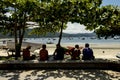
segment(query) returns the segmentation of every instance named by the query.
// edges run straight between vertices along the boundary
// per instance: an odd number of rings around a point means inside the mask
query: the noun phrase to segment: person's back
[[[75,47],[72,51],[71,58],[73,60],[79,60],[80,59],[80,55],[81,53],[79,47],[79,45],[75,45]]]
[[[23,60],[29,60],[30,58],[30,54],[29,47],[25,48],[27,49],[23,49]]]
[[[57,54],[56,55],[56,59],[59,60],[63,60],[64,58],[64,53],[65,53],[63,48],[60,48],[56,50]]]
[[[89,49],[89,44],[87,44],[89,43],[85,44],[85,48],[83,50],[83,55],[82,59],[85,60],[94,60],[93,50],[90,48]]]
[[[48,60],[48,51],[46,49],[46,45],[43,45],[41,50],[40,51],[39,55],[40,57],[40,61],[43,61]]]
[[[65,51],[64,48],[63,48],[59,45],[57,43],[56,47],[57,47],[53,55],[54,55],[54,59],[57,60],[63,60],[64,58]]]

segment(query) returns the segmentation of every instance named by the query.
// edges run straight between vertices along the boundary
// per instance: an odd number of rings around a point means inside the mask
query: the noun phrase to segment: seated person
[[[79,45],[75,45],[75,49],[74,47],[71,51],[71,59],[74,60],[79,60],[80,58],[81,50],[80,52]]]
[[[65,51],[64,48],[61,47],[59,43],[58,45],[57,43],[56,48],[53,54],[55,60],[63,60],[64,58]]]
[[[46,45],[44,44],[43,43],[42,48],[39,53],[40,59],[40,61],[43,61],[48,60],[48,51],[46,49]]]
[[[30,56],[30,52],[31,46],[27,46],[26,49],[23,49],[23,60],[30,60],[35,59],[35,55]]]
[[[89,44],[87,43],[86,42],[85,47],[82,52],[83,52],[83,55],[82,60],[94,60],[93,50],[90,48],[89,49]]]

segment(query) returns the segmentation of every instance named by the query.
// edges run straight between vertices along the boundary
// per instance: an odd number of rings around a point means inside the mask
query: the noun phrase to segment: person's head
[[[75,49],[76,47],[78,50],[79,46],[80,45],[75,45]]]
[[[46,49],[46,45],[44,43],[42,46],[43,49]]]
[[[56,46],[57,48],[61,47],[60,44],[57,44]]]
[[[89,44],[87,43],[86,42],[85,47],[89,47]]]
[[[31,46],[29,45],[25,48],[27,49],[31,49]]]

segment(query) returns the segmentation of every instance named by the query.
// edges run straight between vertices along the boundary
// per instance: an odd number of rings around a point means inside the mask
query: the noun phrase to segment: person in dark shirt
[[[58,44],[57,43],[56,48],[53,54],[55,60],[63,60],[64,58],[65,51],[64,48],[63,48]]]
[[[85,47],[82,52],[83,54],[82,60],[94,60],[93,50],[90,48],[89,49],[89,44],[87,43],[86,42]]]

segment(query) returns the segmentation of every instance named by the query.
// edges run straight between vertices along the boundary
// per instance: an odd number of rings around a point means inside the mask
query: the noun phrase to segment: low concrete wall
[[[2,61],[4,62],[0,62],[0,69],[3,70],[19,70],[34,69],[96,69],[109,70],[113,70],[120,71],[120,61]]]

